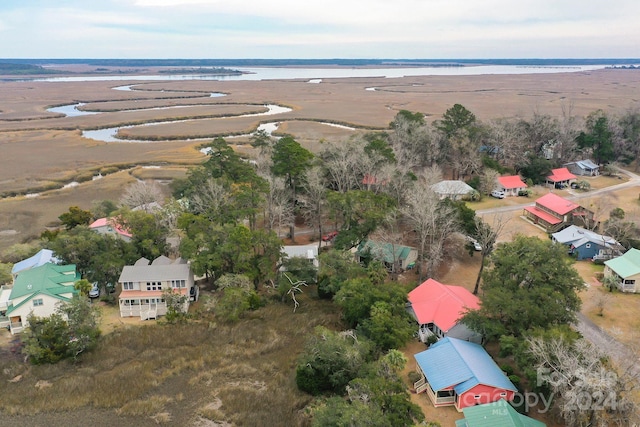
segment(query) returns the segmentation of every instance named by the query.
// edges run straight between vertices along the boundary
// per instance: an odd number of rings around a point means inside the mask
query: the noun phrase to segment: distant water
[[[167,75],[111,75],[53,77],[30,79],[28,81],[49,82],[78,82],[101,81],[169,81],[192,80],[241,81],[278,80],[303,79],[319,83],[318,79],[329,78],[354,78],[377,77],[394,78],[414,76],[462,76],[512,74],[529,74],[562,73],[588,71],[603,69],[610,65],[499,65],[416,67],[366,68],[301,68],[275,67],[249,68],[241,67],[236,69],[246,74],[225,76],[219,75],[185,74]],[[118,89],[123,90],[123,86]]]

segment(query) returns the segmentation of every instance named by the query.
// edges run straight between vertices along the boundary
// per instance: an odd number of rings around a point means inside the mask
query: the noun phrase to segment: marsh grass
[[[115,416],[142,417],[161,423],[178,423],[200,416],[209,420],[229,422],[235,425],[304,425],[303,409],[312,398],[296,389],[294,375],[296,360],[308,334],[318,325],[341,327],[338,316],[329,302],[311,298],[308,294],[302,296],[300,309],[294,315],[290,306],[274,302],[254,312],[252,317],[231,325],[218,322],[211,328],[211,319],[196,320],[186,324],[123,326],[104,336],[96,350],[83,356],[78,364],[63,362],[56,365],[30,366],[15,362],[0,362],[0,411],[5,414],[20,415],[67,411],[90,407],[112,410]],[[48,381],[52,386],[40,389],[34,385],[39,381]],[[22,379],[14,383],[8,381],[20,374]]]

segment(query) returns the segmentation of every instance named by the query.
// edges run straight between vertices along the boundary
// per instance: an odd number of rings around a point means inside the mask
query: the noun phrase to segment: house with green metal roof
[[[456,421],[456,427],[546,427],[544,423],[526,416],[517,412],[509,403],[502,399],[495,402],[475,406],[471,406],[463,408],[464,418]]]
[[[633,248],[622,255],[618,257],[605,261],[604,277],[613,277],[616,279],[617,287],[622,291],[635,293],[640,292],[640,250]]]
[[[383,262],[389,271],[396,273],[404,270],[415,264],[417,257],[417,249],[399,244],[388,243],[369,240],[361,242],[356,251],[356,257],[357,261],[366,265],[373,260],[377,260]]]
[[[45,264],[22,271],[16,278],[10,293],[7,304],[6,317],[9,321],[9,329],[12,334],[18,333],[28,326],[27,316],[31,313],[39,317],[47,317],[54,313],[57,304],[68,302],[77,292],[73,285],[82,277],[76,271],[75,265],[58,265],[50,263]]]

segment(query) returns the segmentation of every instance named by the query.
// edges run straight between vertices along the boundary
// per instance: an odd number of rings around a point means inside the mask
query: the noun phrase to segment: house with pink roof
[[[523,182],[520,176],[516,175],[510,176],[501,176],[496,179],[496,186],[494,190],[502,191],[506,196],[517,196],[520,191],[524,191],[528,187],[526,183]]]
[[[571,225],[582,225],[593,224],[594,218],[594,213],[571,201],[563,198],[553,193],[549,193],[535,200],[535,206],[528,206],[524,208],[524,216],[535,224],[541,226],[549,233],[553,233],[561,230]]]
[[[478,297],[462,286],[446,285],[430,278],[408,293],[408,301],[407,308],[419,325],[418,334],[420,341],[426,342],[431,335],[439,339],[446,337],[450,337],[477,343],[482,343],[482,335],[470,329],[460,321],[467,310],[479,309],[480,302]]]
[[[561,168],[552,169],[551,175],[547,176],[546,181],[546,185],[552,188],[556,188],[560,189],[564,188],[569,187],[571,183],[576,181],[577,177],[572,173],[565,167]]]
[[[99,218],[89,225],[90,229],[100,234],[109,234],[114,235],[122,239],[127,242],[131,241],[133,235],[128,231],[124,228],[118,224],[114,218]]]

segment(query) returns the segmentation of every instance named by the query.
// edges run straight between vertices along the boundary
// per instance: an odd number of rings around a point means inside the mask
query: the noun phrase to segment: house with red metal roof
[[[551,175],[547,176],[546,181],[546,185],[552,188],[557,188],[559,189],[569,187],[571,183],[576,181],[577,177],[572,173],[565,167],[561,168],[553,169]]]
[[[459,412],[467,407],[495,402],[501,399],[512,401],[517,390],[515,386],[481,345],[453,338],[447,337],[430,346],[427,350],[414,355],[416,362],[416,369],[422,378],[413,384],[416,393],[426,392],[434,406],[454,406]]]
[[[420,341],[426,342],[431,335],[439,339],[446,337],[451,337],[478,343],[482,343],[482,335],[470,329],[460,321],[466,311],[478,309],[480,305],[479,298],[462,286],[446,285],[430,278],[408,293],[408,301],[407,308],[419,325],[418,334]]]
[[[114,218],[99,218],[89,225],[90,229],[100,234],[110,234],[118,237],[128,242],[132,239],[133,236],[130,232],[120,225],[117,222]]]
[[[549,193],[535,200],[535,206],[528,206],[524,208],[524,216],[535,224],[541,226],[549,233],[556,232],[572,224],[584,225],[594,220],[594,213],[575,203],[559,196],[553,193]]]
[[[517,196],[520,191],[524,191],[528,187],[527,184],[522,181],[521,177],[517,175],[511,176],[503,176],[497,177],[495,190],[501,191],[507,196]]]

